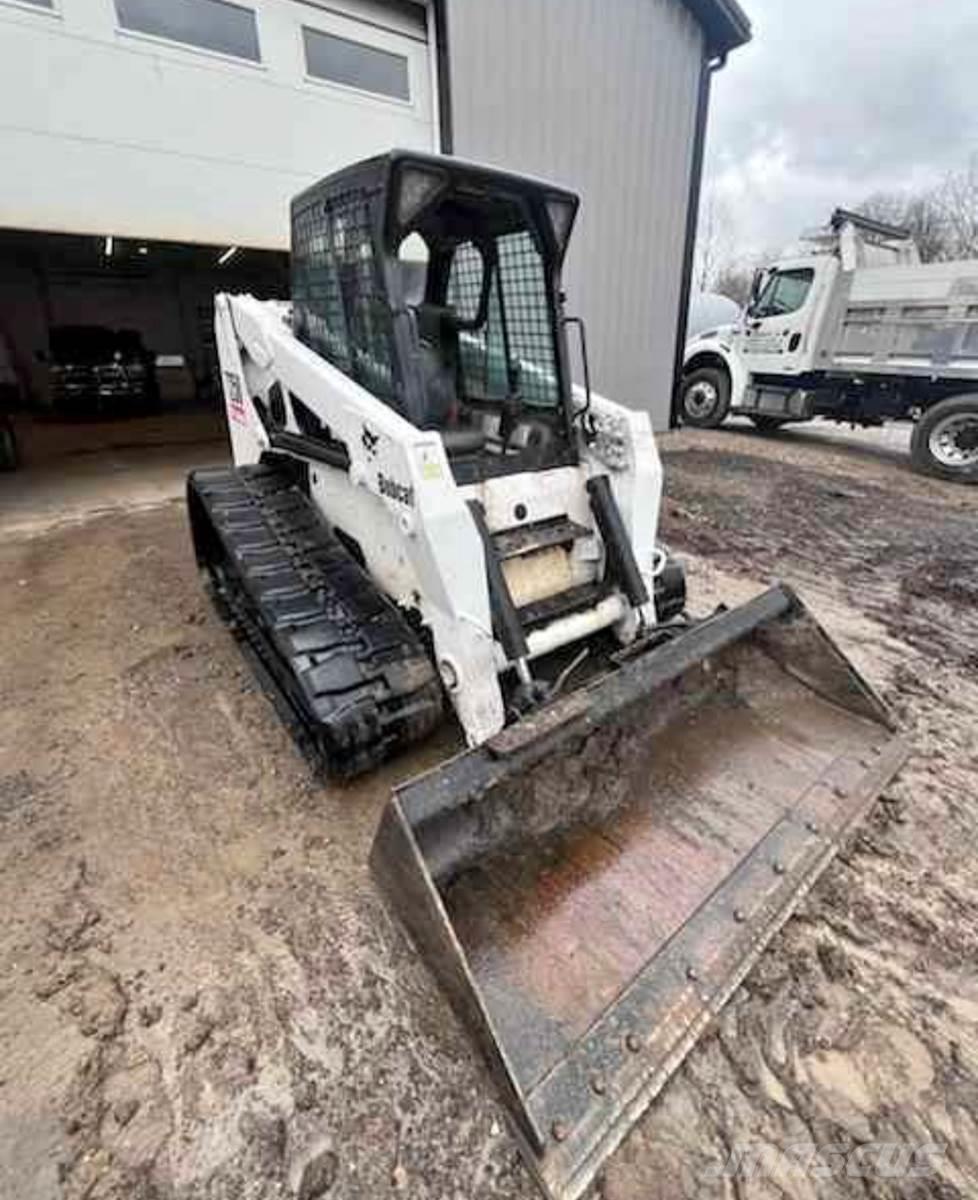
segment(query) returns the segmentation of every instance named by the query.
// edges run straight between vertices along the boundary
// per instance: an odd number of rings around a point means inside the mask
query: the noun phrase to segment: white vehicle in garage
[[[751,302],[741,323],[701,334],[686,345],[680,412],[685,425],[718,428],[730,413],[747,415],[762,432],[821,416],[857,426],[878,426],[889,420],[914,420],[911,456],[915,470],[960,482],[978,483],[978,261],[922,264],[911,234],[839,209],[827,229],[811,237],[808,253],[784,258],[756,275]]]

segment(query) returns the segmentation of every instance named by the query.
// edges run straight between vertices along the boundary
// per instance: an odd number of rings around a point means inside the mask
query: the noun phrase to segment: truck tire
[[[787,422],[780,418],[766,415],[751,415],[750,419],[758,431],[763,434],[770,434],[778,432]]]
[[[712,429],[721,426],[729,412],[731,388],[730,378],[724,370],[712,367],[701,367],[689,373],[683,380],[681,398],[681,418],[683,424],[697,428]]]
[[[954,482],[978,484],[978,393],[949,398],[928,409],[916,424],[911,441],[911,462],[916,471]]]

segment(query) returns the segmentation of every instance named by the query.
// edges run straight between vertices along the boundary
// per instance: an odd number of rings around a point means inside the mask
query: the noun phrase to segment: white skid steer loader
[[[655,541],[663,478],[648,418],[571,384],[560,274],[578,199],[560,187],[446,158],[396,151],[340,171],[292,202],[292,303],[219,295],[215,326],[235,467],[194,472],[187,487],[195,550],[213,596],[302,747],[330,777],[350,778],[431,732],[450,702],[470,750],[395,792],[383,816],[371,858],[378,882],[485,1055],[540,1187],[555,1200],[577,1200],[904,759],[885,707],[788,589],[778,586],[742,608],[696,623],[686,618],[684,574]]]

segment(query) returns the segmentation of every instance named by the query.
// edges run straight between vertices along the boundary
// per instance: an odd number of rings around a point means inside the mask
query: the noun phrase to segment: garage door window
[[[123,29],[155,36],[254,62],[260,61],[256,15],[252,9],[222,0],[115,0],[119,24]]]
[[[410,99],[408,63],[407,57],[304,26],[303,31],[307,71],[311,77],[340,84],[387,97],[406,101]]]

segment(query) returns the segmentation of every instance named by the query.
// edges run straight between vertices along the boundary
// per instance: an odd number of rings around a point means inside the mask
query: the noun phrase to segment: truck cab
[[[833,258],[811,256],[783,261],[756,274],[753,294],[742,321],[733,335],[733,343],[750,373],[758,375],[797,376],[815,369],[816,335],[839,272],[839,262]]]

